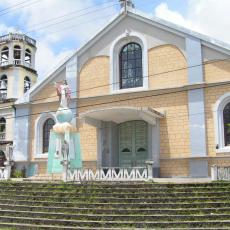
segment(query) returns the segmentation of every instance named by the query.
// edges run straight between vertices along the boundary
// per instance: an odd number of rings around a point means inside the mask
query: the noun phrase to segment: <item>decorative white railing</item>
[[[33,39],[23,34],[13,33],[11,33],[6,35],[0,36],[0,43],[6,42],[14,40],[15,41],[25,41],[34,46],[36,46],[36,41]]]
[[[67,172],[67,181],[130,181],[147,180],[148,178],[148,172],[147,168],[143,167],[139,168],[140,167],[136,167],[134,168],[102,168],[94,170],[92,169],[77,169],[72,172],[69,169]]]
[[[14,65],[21,65],[21,60],[19,59],[14,59],[13,62]]]
[[[230,166],[226,167],[220,167],[215,165],[211,167],[211,176],[212,180],[229,180],[230,182]]]
[[[7,177],[8,173],[6,167],[0,167],[0,180],[7,180],[8,178]]]

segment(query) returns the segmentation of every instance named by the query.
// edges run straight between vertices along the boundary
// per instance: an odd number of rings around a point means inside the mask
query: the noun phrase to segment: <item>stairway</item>
[[[105,229],[157,229],[161,228],[168,229],[230,229],[230,183],[224,182],[217,183],[175,184],[166,184],[137,182],[109,183],[101,182],[76,184],[70,183],[66,184],[62,183],[44,182],[37,183],[27,182],[0,182],[0,229]]]

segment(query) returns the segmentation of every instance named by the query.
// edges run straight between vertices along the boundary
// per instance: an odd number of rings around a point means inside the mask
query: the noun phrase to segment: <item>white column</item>
[[[211,177],[212,181],[214,181],[218,180],[218,169],[217,165],[213,165],[212,167],[211,165]]]

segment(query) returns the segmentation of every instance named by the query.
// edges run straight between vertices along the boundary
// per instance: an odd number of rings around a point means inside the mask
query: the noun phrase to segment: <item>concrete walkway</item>
[[[174,183],[178,184],[187,183],[209,183],[211,182],[211,178],[154,178],[153,181],[159,183]]]

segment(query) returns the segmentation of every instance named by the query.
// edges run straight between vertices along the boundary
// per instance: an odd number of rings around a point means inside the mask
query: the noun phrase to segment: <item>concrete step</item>
[[[21,223],[0,223],[0,226],[2,230],[20,229],[25,230],[25,229],[30,230],[38,229],[40,230],[44,229],[44,230],[49,229],[62,230],[60,229],[76,230],[74,229],[81,230],[92,230],[90,229],[97,230],[111,230],[111,228],[105,228],[85,227],[79,227],[61,226],[41,225],[29,224]],[[131,230],[131,229],[129,228],[112,228],[114,230]],[[139,230],[144,230],[143,228],[139,228],[138,229]],[[134,230],[136,230],[137,228],[132,228],[132,230]],[[223,229],[227,229],[225,228],[220,228]],[[8,227],[10,228],[7,228]]]
[[[10,210],[0,210],[0,216],[12,216],[16,217],[45,218],[53,219],[74,220],[79,220],[100,221],[143,221],[141,222],[150,221],[187,221],[216,220],[216,221],[229,220],[230,218],[230,214],[204,214],[188,215],[182,214],[178,215],[172,214],[174,215],[154,214],[147,214],[143,215],[140,211],[138,215],[132,215],[134,214],[129,215],[113,214],[85,214],[67,213],[61,212],[63,213],[43,212],[20,211]]]
[[[204,188],[223,187],[230,187],[230,183],[228,182],[214,183],[200,184],[181,184],[183,185],[175,184],[158,184],[150,182],[141,183],[141,182],[132,183],[122,182],[124,183],[116,182],[118,183],[101,182],[97,182],[69,183],[66,184],[54,182],[44,183],[40,182],[36,183],[28,182],[17,182],[11,181],[13,182],[7,182],[3,181],[1,182],[0,183],[0,187],[1,185],[10,186],[14,186],[16,185],[22,187],[20,186],[27,187],[56,187],[60,186],[61,187],[64,185],[68,185],[69,188],[78,186],[81,187],[92,187],[97,188],[95,187],[102,188],[138,188],[136,189],[143,188],[158,188],[162,189],[167,188],[165,189],[180,188]]]
[[[64,212],[65,214],[70,213],[70,214],[74,213],[83,214],[115,214],[132,215],[140,214],[140,210],[142,215],[149,214],[162,214],[175,215],[184,214],[193,215],[198,213],[201,214],[229,214],[230,212],[230,207],[222,208],[176,208],[171,209],[169,208],[149,208],[143,209],[131,208],[127,209],[123,208],[115,209],[117,208],[83,208],[73,207],[51,206],[28,206],[24,205],[6,204],[0,204],[0,209],[5,210],[25,211],[38,212],[47,212],[60,213]]]
[[[122,227],[131,228],[170,228],[181,227],[185,228],[195,227],[230,227],[230,220],[213,220],[191,221],[176,221],[178,220],[172,221],[140,221],[142,222],[136,221],[101,221],[79,220],[66,220],[60,219],[38,218],[20,217],[4,216],[0,216],[0,222],[22,223],[38,225],[46,225],[72,227],[85,227],[106,228],[104,227],[111,228],[117,228]]]
[[[76,192],[89,194],[94,193],[108,193],[106,194],[115,193],[130,193],[137,194],[150,193],[163,194],[167,193],[171,194],[178,193],[197,193],[201,192],[205,193],[216,192],[230,192],[230,187],[228,188],[224,187],[210,188],[190,188],[170,189],[144,188],[138,188],[140,189],[132,188],[102,188],[97,188],[81,186],[69,187],[64,185],[61,187],[32,187],[28,187],[16,186],[18,185],[8,187],[0,185],[0,191],[3,192],[12,192],[16,190],[17,187],[17,191],[24,192],[36,192],[40,191],[47,192],[63,192],[68,193],[66,192],[74,193]]]
[[[25,230],[25,229],[29,230],[40,229],[38,230],[45,229],[53,229],[58,230],[56,229],[61,229],[76,230],[74,229],[83,230],[92,230],[90,229],[97,230],[112,230],[110,229],[117,230],[146,230],[146,228],[127,228],[123,227],[115,228],[117,227],[110,228],[106,228],[102,227],[98,228],[92,227],[74,227],[58,226],[40,225],[29,224],[17,223],[0,223],[0,227],[3,227],[0,229],[6,229],[4,228],[5,226],[7,230],[10,230],[6,227],[10,227],[10,229],[19,229]],[[229,228],[227,227],[220,227],[216,228],[206,227],[208,228],[203,227],[201,228],[189,228],[191,230],[229,230]],[[183,230],[188,228],[178,228],[178,227],[176,228],[168,228],[166,229],[177,230]]]
[[[120,193],[116,192],[105,193],[104,191],[94,191],[88,192],[84,190],[69,191],[58,191],[54,190],[46,191],[38,191],[36,190],[32,191],[28,189],[26,190],[20,191],[20,193],[17,189],[15,190],[10,190],[6,191],[4,190],[0,190],[0,196],[4,196],[19,195],[25,196],[48,197],[50,196],[55,197],[61,197],[65,198],[78,197],[86,198],[86,199],[92,196],[96,197],[113,198],[140,198],[138,197],[146,198],[150,198],[154,197],[165,198],[169,197],[169,196],[173,198],[176,197],[210,197],[220,197],[229,195],[230,191],[225,191],[227,190],[216,192],[212,192],[212,190],[205,192],[201,192],[193,191],[189,193],[187,192],[164,192],[160,193],[152,192],[142,192],[136,193],[124,192]]]
[[[133,207],[140,209],[145,208],[143,209],[150,208],[176,208],[180,207],[185,208],[189,207],[190,208],[198,208],[204,207],[204,204],[206,208],[221,207],[230,207],[230,203],[229,201],[217,202],[192,202],[188,203],[184,202],[172,203],[167,202],[165,203],[148,203],[144,202],[140,203],[101,203],[93,202],[89,203],[86,201],[81,203],[71,202],[64,202],[42,201],[36,201],[20,200],[4,199],[0,201],[1,204],[11,204],[39,206],[57,206],[61,205],[63,207],[78,207],[83,208],[81,207],[88,208],[96,207],[99,208],[135,208]]]
[[[61,202],[65,202],[82,203],[86,202],[87,203],[94,203],[92,202],[101,203],[125,203],[129,204],[142,203],[177,203],[186,202],[190,203],[201,202],[224,202],[222,201],[230,202],[230,196],[228,195],[221,196],[217,197],[164,197],[136,198],[116,198],[112,197],[108,198],[108,197],[93,196],[89,197],[81,196],[72,197],[54,196],[39,196],[17,195],[13,195],[10,194],[6,195],[1,195],[0,199],[0,203],[3,199],[6,200],[20,200],[35,201],[52,202],[50,201],[56,202],[60,201]]]
[[[168,229],[230,229],[230,183],[184,184],[180,185],[168,184],[142,183],[143,182],[131,183],[124,182],[114,183],[103,182],[91,183],[67,183],[51,182],[47,183],[41,182],[34,183],[30,182],[0,182],[0,227],[6,227],[18,229],[157,229],[161,228]]]
[[[40,183],[27,183],[23,182],[25,183],[0,183],[0,189],[4,191],[8,191],[12,189],[19,188],[21,189],[19,190],[33,190],[40,189],[46,191],[52,191],[55,187],[55,190],[60,191],[86,190],[91,191],[98,191],[110,192],[112,188],[113,192],[126,192],[128,192],[127,191],[131,193],[142,192],[154,192],[158,193],[171,192],[193,192],[195,191],[200,192],[198,191],[206,192],[213,191],[211,192],[220,191],[229,191],[230,189],[230,185],[220,186],[222,185],[210,186],[194,186],[186,187],[182,186],[180,187],[176,186],[170,187],[164,187],[166,186],[161,187],[147,184],[145,185],[140,184],[139,187],[123,185],[118,184],[118,186],[117,187],[106,185],[96,185],[74,184],[64,184],[46,183],[48,184]]]

